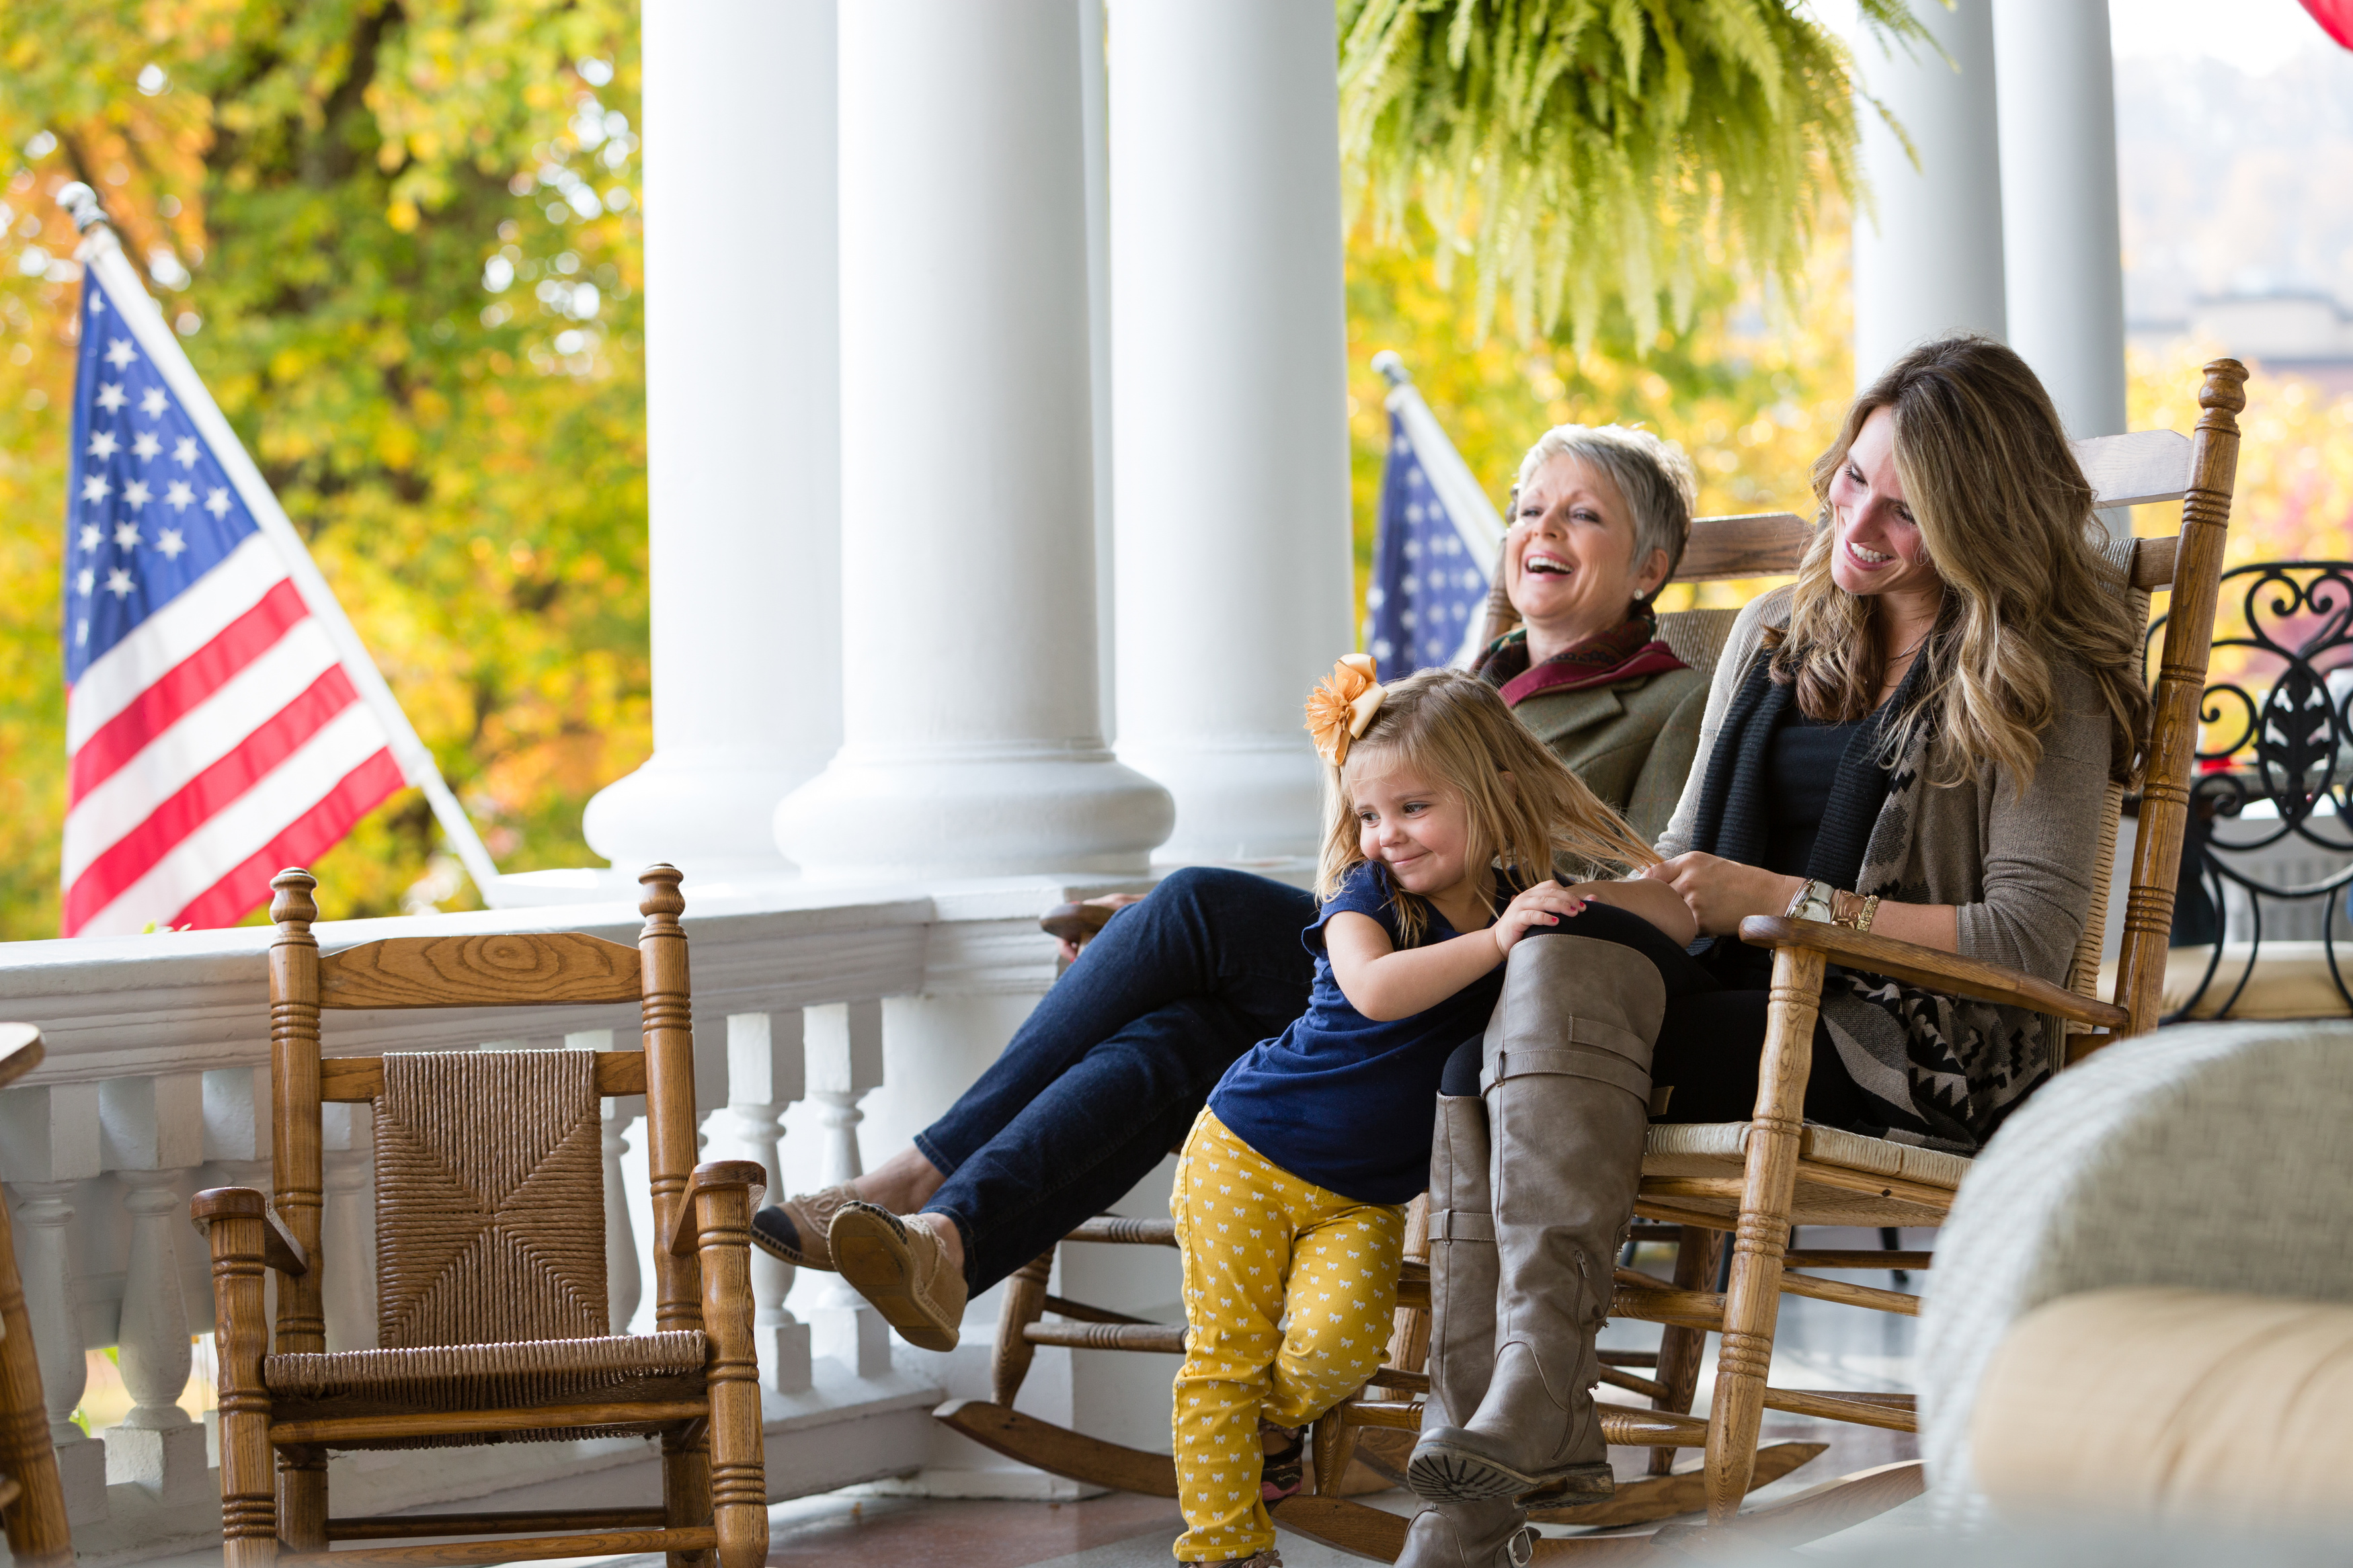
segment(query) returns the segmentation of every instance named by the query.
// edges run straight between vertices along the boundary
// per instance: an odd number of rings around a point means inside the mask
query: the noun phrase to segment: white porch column
[[[2073,437],[2079,438],[2123,432],[2126,425],[2125,337],[2113,68],[2108,0],[1994,0],[2009,341],[2042,378]]]
[[[839,742],[839,563],[834,0],[703,0],[643,8],[645,217],[651,624],[654,757],[593,798],[583,819],[588,843],[623,871],[667,859],[697,878],[783,873],[770,823],[776,801],[823,767]]]
[[[1316,852],[1321,768],[1303,729],[1302,707],[1313,681],[1352,647],[1345,307],[1333,7],[1306,0],[1113,0],[1110,16],[1112,275],[1119,744],[1121,757],[1169,786],[1177,802],[1176,826],[1163,858],[1219,860]]]
[[[1902,353],[1926,337],[1966,330],[2006,340],[2001,159],[1999,146],[1991,0],[1958,0],[1955,11],[1935,3],[1913,7],[1953,62],[1928,48],[1889,54],[1866,35],[1858,37],[1857,57],[1868,89],[1890,106],[1912,140],[1921,163],[1916,172],[1873,106],[1857,98],[1862,165],[1877,214],[1857,213],[1854,235],[1856,383],[1866,387]]]
[[[1080,25],[1074,0],[859,0],[839,14],[844,746],[830,767],[777,807],[777,845],[809,872],[888,876],[1140,869],[1171,819],[1166,792],[1117,763],[1103,742],[1096,687],[1093,513]]]

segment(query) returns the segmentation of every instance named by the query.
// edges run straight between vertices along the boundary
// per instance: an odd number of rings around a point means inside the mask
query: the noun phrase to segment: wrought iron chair
[[[226,1563],[242,1568],[291,1561],[369,1568],[662,1552],[673,1568],[756,1567],[767,1552],[766,1499],[748,1272],[748,1215],[765,1177],[756,1163],[697,1164],[690,988],[678,870],[659,865],[642,873],[644,927],[636,948],[575,933],[390,939],[322,957],[310,873],[289,869],[273,879],[277,936],[270,952],[274,1202],[248,1188],[199,1193],[192,1214],[210,1237],[220,1349],[220,1464]],[[658,1507],[339,1518],[328,1515],[327,1451],[463,1446],[605,1436],[660,1437],[664,1501]],[[621,1004],[640,1005],[642,1051],[521,1050],[321,1057],[320,1009]],[[378,1350],[328,1350],[321,1287],[322,1102],[372,1103],[376,1121]],[[599,1097],[646,1095],[655,1238],[656,1333],[608,1334]],[[329,1547],[427,1536],[504,1536],[456,1545]],[[264,1272],[278,1275],[275,1333],[264,1316]]]
[[[2245,565],[2222,573],[2218,597],[2224,617],[2212,646],[2237,653],[2239,668],[2205,685],[2199,706],[2208,743],[2197,750],[2173,937],[2163,992],[2166,1023],[2187,1018],[2344,1016],[2353,1012],[2337,932],[2353,881],[2353,562],[2293,560]],[[2152,647],[2168,621],[2160,616],[2147,633]]]
[[[13,1249],[12,1227],[5,1202],[0,1204],[0,1525],[18,1568],[69,1568],[75,1559],[27,1309]],[[37,1027],[25,1024],[0,1024],[0,1089],[7,1087],[37,1066],[46,1053]]]
[[[1765,1409],[1906,1432],[1917,1431],[1913,1395],[1775,1388],[1766,1383],[1780,1295],[1790,1294],[1915,1316],[1918,1297],[1826,1278],[1807,1269],[1930,1268],[1932,1253],[1792,1249],[1794,1226],[1935,1227],[1945,1217],[1970,1161],[1803,1122],[1801,1110],[1823,972],[1831,963],[1953,994],[2028,1005],[2063,1022],[2073,1057],[2155,1027],[2190,784],[2200,688],[2206,670],[2237,451],[2244,367],[2226,359],[2206,366],[2195,439],[2159,430],[2078,443],[2077,455],[2102,509],[2185,499],[2179,538],[2115,542],[2116,586],[2145,614],[2150,591],[2172,588],[2114,1002],[2096,999],[2106,897],[2123,791],[2109,785],[2090,914],[2065,987],[1947,952],[1814,922],[1757,917],[1742,922],[1742,940],[1775,949],[1772,1011],[1756,1112],[1748,1122],[1652,1127],[1633,1236],[1678,1247],[1672,1279],[1620,1268],[1611,1315],[1664,1325],[1661,1351],[1605,1357],[1602,1382],[1650,1399],[1650,1409],[1604,1404],[1603,1428],[1611,1445],[1651,1449],[1651,1474],[1601,1504],[1534,1510],[1537,1522],[1603,1528],[1644,1524],[1704,1508],[1712,1525],[1730,1521],[1749,1491],[1819,1455],[1822,1444],[1757,1445]],[[997,1331],[995,1400],[944,1405],[939,1418],[985,1446],[1060,1475],[1124,1489],[1176,1495],[1170,1459],[1083,1436],[1010,1408],[1037,1344],[1181,1352],[1184,1332],[1048,1295],[1050,1257],[1008,1282]],[[1362,1555],[1394,1562],[1408,1521],[1337,1494],[1350,1465],[1370,1447],[1409,1441],[1421,1426],[1428,1332],[1427,1226],[1411,1225],[1388,1365],[1316,1426],[1316,1493],[1286,1499],[1272,1510],[1282,1526]],[[1741,1517],[1741,1530],[1788,1544],[1841,1529],[1918,1494],[1923,1480],[1916,1461],[1857,1472]],[[1788,574],[1797,564],[1810,528],[1790,513],[1696,521],[1680,580],[1734,580]],[[1702,610],[1662,618],[1662,631],[1695,667],[1712,666],[1735,611]],[[1105,1217],[1083,1225],[1069,1241],[1173,1244],[1173,1222]],[[1538,1561],[1641,1550],[1621,1534],[1539,1540]],[[1709,1416],[1690,1415],[1707,1333],[1721,1335]],[[1673,1471],[1674,1452],[1697,1448],[1705,1456],[1695,1469]],[[1728,1248],[1728,1285],[1712,1289]]]

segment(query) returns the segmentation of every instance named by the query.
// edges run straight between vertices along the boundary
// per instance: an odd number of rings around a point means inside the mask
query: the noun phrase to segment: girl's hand
[[[1548,928],[1558,924],[1561,918],[1579,915],[1588,902],[1584,895],[1548,879],[1516,896],[1490,929],[1499,952],[1504,955],[1531,928]]]
[[[1643,877],[1670,884],[1690,910],[1702,934],[1723,935],[1736,932],[1741,920],[1751,915],[1781,915],[1805,879],[1771,872],[1702,852],[1689,852],[1644,869]]]

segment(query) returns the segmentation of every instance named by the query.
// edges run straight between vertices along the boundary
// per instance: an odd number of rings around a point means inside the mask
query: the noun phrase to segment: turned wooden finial
[[[312,895],[317,881],[305,868],[290,868],[279,873],[270,882],[275,893],[270,908],[271,920],[282,929],[290,928],[307,931],[308,926],[318,919],[318,909]]]
[[[2205,378],[2199,394],[2199,403],[2207,415],[2200,421],[2201,427],[2218,418],[2235,431],[2235,416],[2244,409],[2246,402],[2243,387],[2249,374],[2244,364],[2235,359],[2222,358],[2209,363],[2203,367]]]
[[[656,863],[640,871],[639,880],[645,890],[640,901],[640,912],[650,921],[662,916],[673,921],[683,911],[684,902],[681,889],[682,874],[676,867],[664,863]]]

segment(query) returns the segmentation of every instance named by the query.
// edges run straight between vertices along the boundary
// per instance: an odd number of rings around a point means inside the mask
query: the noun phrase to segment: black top
[[[1847,749],[1863,721],[1818,721],[1804,717],[1792,704],[1769,741],[1767,761],[1767,834],[1762,863],[1764,868],[1784,875],[1807,876],[1820,826]]]

